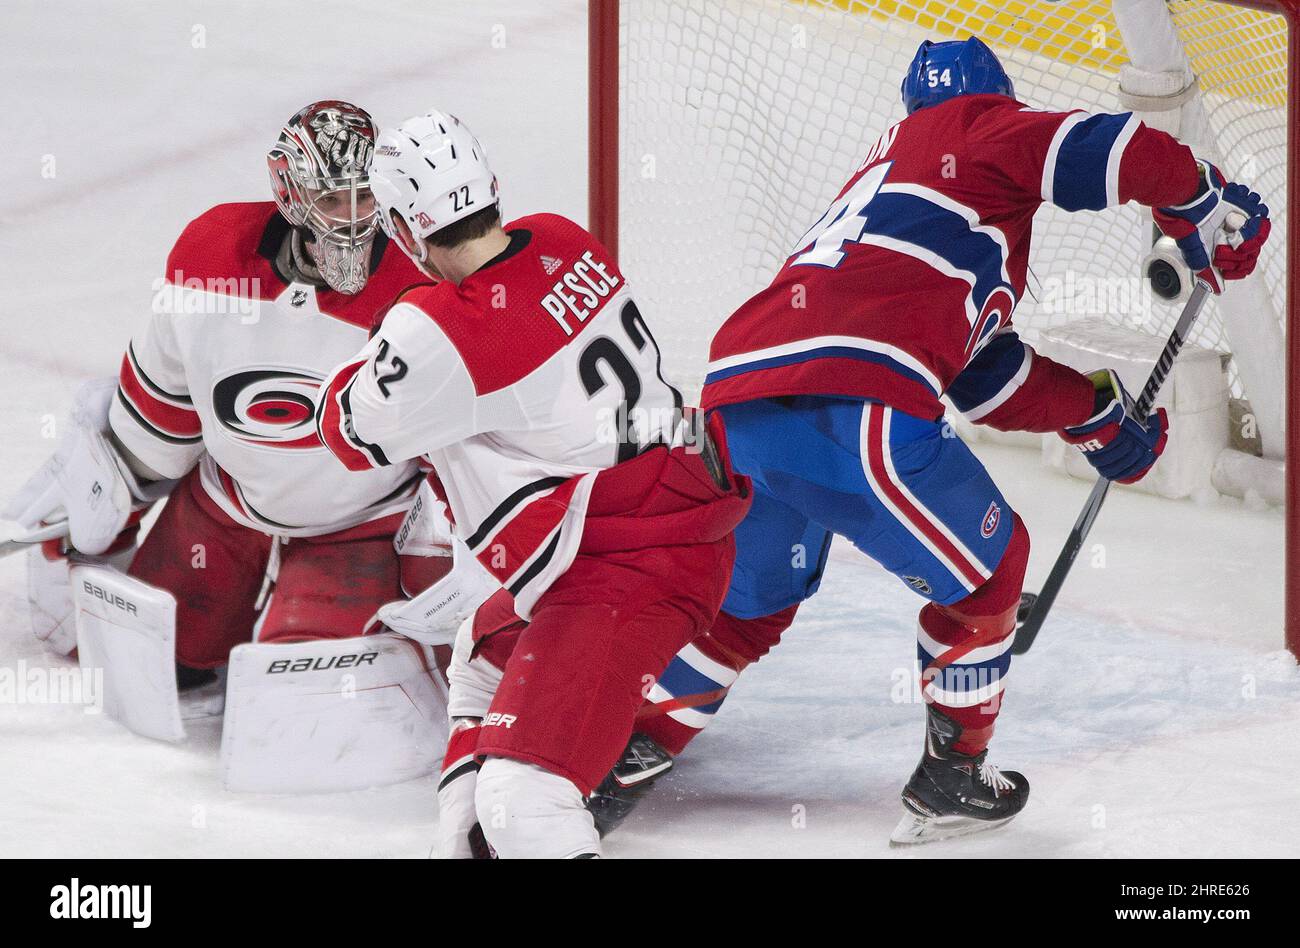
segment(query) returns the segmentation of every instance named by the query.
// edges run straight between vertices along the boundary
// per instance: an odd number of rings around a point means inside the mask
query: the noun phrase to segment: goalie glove
[[[1200,159],[1200,187],[1192,199],[1181,205],[1153,209],[1153,220],[1162,232],[1175,240],[1188,266],[1210,285],[1215,294],[1223,292],[1223,281],[1241,279],[1249,275],[1255,268],[1260,251],[1270,232],[1269,210],[1259,195],[1243,184],[1226,182],[1219,168]]]
[[[172,481],[140,483],[107,437],[109,408],[117,386],[115,377],[88,381],[76,392],[68,430],[51,457],[23,486],[4,509],[3,516],[20,524],[29,534],[21,539],[49,538],[66,532],[72,549],[92,556],[105,553],[126,527],[132,512],[165,495],[173,485]]]
[[[408,598],[413,598],[447,575],[453,567],[453,539],[445,503],[439,499],[426,478],[421,484],[399,530],[395,534],[393,544],[399,558],[401,591]]]
[[[1061,437],[1078,448],[1088,462],[1105,478],[1123,483],[1133,483],[1145,476],[1163,451],[1167,440],[1168,422],[1165,409],[1161,408],[1147,417],[1145,426],[1128,415],[1133,401],[1114,372],[1108,368],[1088,374],[1096,392],[1093,416],[1079,425],[1067,427],[1061,431]]]
[[[375,623],[381,623],[391,630],[428,645],[436,646],[454,643],[458,627],[500,586],[479,565],[463,544],[452,540],[452,568],[446,575],[413,598],[389,603],[380,608],[366,630],[371,631]]]

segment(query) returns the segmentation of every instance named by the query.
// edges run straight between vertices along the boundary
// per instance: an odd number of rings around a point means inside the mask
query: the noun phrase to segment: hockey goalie
[[[338,689],[338,673],[310,675],[311,669],[348,667],[364,691],[390,684],[383,676],[430,678],[426,654],[387,636],[356,644],[382,605],[403,600],[403,589],[437,580],[452,560],[432,497],[411,508],[425,474],[413,459],[361,474],[345,472],[319,442],[314,423],[318,387],[329,369],[363,345],[382,311],[407,287],[428,281],[378,229],[367,175],[377,128],[364,109],[328,99],[304,107],[285,124],[267,158],[274,201],[220,204],[193,220],[175,241],[150,321],[127,345],[118,378],[87,382],[78,393],[71,426],[52,459],[29,480],[5,511],[35,535],[57,535],[29,554],[29,586],[35,632],[59,653],[81,645],[81,660],[106,669],[109,711],[143,735],[179,738],[177,690],[197,694],[231,661],[224,755],[242,750],[230,737],[258,733],[270,772],[234,778],[249,789],[332,789],[327,778],[312,779],[310,761],[300,762],[299,788],[275,782],[292,764],[275,758],[265,743],[275,734],[290,742],[296,704]],[[138,521],[148,506],[164,496],[166,503],[137,550]],[[442,701],[436,682],[406,689],[436,705]],[[354,767],[359,782],[386,780],[371,762]],[[358,711],[368,703],[332,701],[329,712]],[[70,556],[79,566],[74,596],[68,591]],[[441,707],[403,710],[436,721]],[[312,733],[313,712],[305,709],[299,735]],[[415,765],[410,749],[394,748],[408,770]],[[235,681],[235,647],[247,674]],[[238,708],[245,717],[232,729],[229,715]]]

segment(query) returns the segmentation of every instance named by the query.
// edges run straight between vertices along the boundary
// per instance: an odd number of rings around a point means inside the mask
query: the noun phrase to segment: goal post
[[[1021,100],[1040,108],[1138,112],[1147,123],[1176,135],[1263,194],[1272,209],[1274,231],[1257,273],[1211,304],[1189,344],[1223,361],[1224,429],[1242,429],[1213,472],[1216,489],[1249,494],[1255,488],[1221,485],[1236,472],[1269,480],[1263,495],[1286,503],[1286,643],[1300,657],[1300,472],[1282,459],[1300,456],[1300,351],[1296,222],[1289,211],[1300,192],[1294,160],[1300,111],[1292,91],[1300,71],[1295,37],[1299,0],[663,0],[589,0],[589,223],[634,279],[648,311],[655,314],[670,376],[691,398],[698,395],[711,336],[721,321],[769,280],[883,130],[903,117],[898,86],[919,40],[979,36],[1003,58]],[[1013,321],[1027,340],[1046,345],[1077,330],[1080,315],[1117,332],[1163,340],[1179,308],[1151,297],[1139,265],[1154,240],[1149,212],[1130,205],[1097,214],[1068,214],[1046,206],[1036,218],[1030,285]]]

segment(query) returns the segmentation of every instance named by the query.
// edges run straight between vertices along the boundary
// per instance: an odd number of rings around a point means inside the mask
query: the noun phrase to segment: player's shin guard
[[[591,815],[585,807],[581,792],[571,781],[532,764],[507,758],[488,757],[479,773],[475,797],[478,819],[488,843],[500,858],[588,858],[601,856],[600,841]]]
[[[791,623],[798,608],[797,604],[771,615],[753,619],[739,619],[725,612],[719,613],[710,630],[678,653],[653,687],[638,716],[636,731],[648,736],[671,755],[678,756],[690,741],[711,721],[742,670],[768,653]]]
[[[1019,517],[1015,516],[1012,536],[1003,557],[991,577],[972,594],[946,607],[930,602],[921,611],[918,632],[918,649],[924,699],[961,729],[951,747],[961,754],[978,754],[986,748],[992,736],[1010,662],[1016,612],[1029,552],[1029,537]]]
[[[475,753],[480,728],[477,719],[461,718],[452,725],[437,791],[439,814],[439,844],[436,853],[442,858],[461,858],[484,859],[492,857],[477,816],[475,801],[478,774],[480,769]]]

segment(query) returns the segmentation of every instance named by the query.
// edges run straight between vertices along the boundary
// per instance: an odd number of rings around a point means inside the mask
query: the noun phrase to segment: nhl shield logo
[[[986,539],[991,538],[996,532],[1001,520],[1001,511],[996,502],[991,502],[988,509],[985,514],[981,526],[981,535]]]
[[[308,293],[304,290],[297,289],[293,291],[291,299],[291,305],[294,307],[300,307],[305,304],[308,298]]]
[[[906,583],[923,595],[930,595],[933,591],[931,586],[925,578],[919,576],[909,575],[901,577]]]

